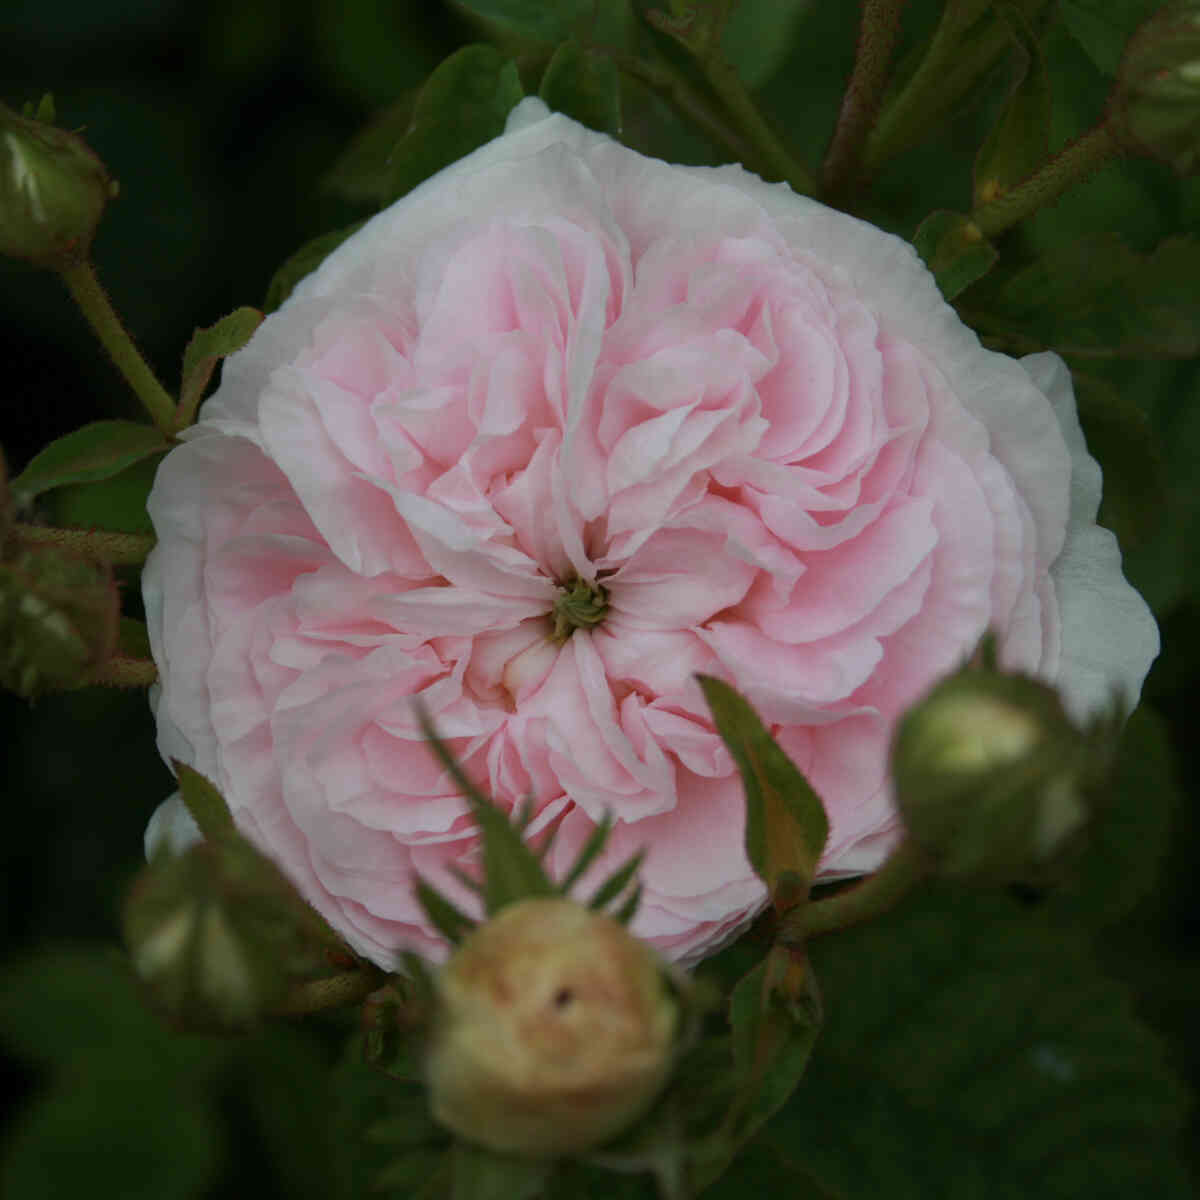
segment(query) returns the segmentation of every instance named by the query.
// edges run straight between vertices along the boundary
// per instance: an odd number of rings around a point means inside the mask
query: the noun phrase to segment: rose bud
[[[1200,6],[1190,4],[1167,8],[1144,24],[1128,45],[1120,65],[1113,107],[1113,127],[1118,137],[1132,149],[1165,160],[1185,174],[1195,170],[1200,161]]]
[[[124,914],[124,933],[134,966],[165,1016],[184,1029],[222,1030],[242,1028],[282,1000],[290,981],[321,966],[321,957],[307,940],[295,910],[295,900],[275,869],[241,838],[234,837],[194,844],[181,855],[158,850],[130,893]]]
[[[22,116],[0,104],[0,253],[22,258],[42,267],[62,268],[85,259],[108,201],[116,194],[116,185],[99,158],[78,135],[47,123]]]
[[[1017,882],[1042,872],[1069,849],[1087,822],[1088,810],[1084,795],[1089,753],[1088,740],[1070,722],[1055,691],[1029,677],[966,669],[941,682],[900,721],[893,745],[892,766],[897,802],[911,838],[932,857],[940,875],[978,881]]]
[[[656,954],[615,920],[567,900],[537,898],[514,903],[469,936],[436,977],[437,1006],[426,1065],[433,1115],[459,1135],[496,1151],[548,1158],[586,1150],[617,1134],[650,1106],[669,1076],[680,1020],[678,1003]]]
[[[111,657],[116,645],[120,603],[110,567],[83,556],[56,548],[47,547],[21,551],[0,566],[0,686],[27,698],[49,691],[65,689],[82,684],[88,670]]]

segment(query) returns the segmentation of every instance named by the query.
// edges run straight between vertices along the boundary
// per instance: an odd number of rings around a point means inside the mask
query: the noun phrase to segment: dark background
[[[161,378],[173,388],[190,331],[243,304],[261,306],[274,268],[305,240],[365,214],[321,187],[322,175],[371,114],[418,84],[449,51],[473,38],[468,26],[427,0],[222,0],[200,4],[170,0],[8,0],[0,14],[0,100],[13,106],[53,91],[61,124],[84,131],[122,186],[94,248],[99,275]],[[27,1137],[50,1070],[72,1069],[25,1043],[39,1039],[83,1056],[101,1054],[112,1022],[97,1011],[134,1012],[122,977],[103,950],[118,943],[121,898],[140,863],[143,825],[172,782],[155,751],[145,696],[95,689],[27,704],[0,694],[4,835],[0,842],[5,968],[0,966],[0,1010],[21,1053],[6,1065],[4,1083],[20,1103],[9,1144]],[[1102,948],[1108,970],[1132,984],[1140,1015],[1166,1038],[1175,1067],[1194,1075],[1199,1057],[1193,1016],[1200,989],[1196,798],[1200,784],[1194,692],[1200,668],[1196,517],[1200,509],[1200,397],[1195,363],[1118,364],[1108,374],[1145,408],[1167,466],[1162,529],[1143,519],[1127,549],[1129,575],[1147,592],[1160,618],[1165,648],[1145,690],[1145,702],[1166,720],[1177,787],[1169,854],[1157,889]],[[0,352],[4,449],[14,475],[43,444],[96,417],[141,415],[54,276],[0,262]],[[270,1130],[246,1114],[272,1100],[223,1091],[219,1123],[196,1127],[207,1157],[160,1181],[148,1196],[294,1196],[308,1192],[301,1166],[279,1161]],[[1200,190],[1152,163],[1138,162],[1104,174],[1021,236],[1051,242],[1059,228],[1121,226],[1137,249],[1147,249],[1170,230],[1200,231]],[[794,45],[764,86],[764,98],[815,165],[852,55],[856,5],[833,5],[805,12]],[[968,204],[970,155],[995,104],[986,97],[881,178],[879,219],[907,237],[925,211]],[[246,1057],[322,1063],[335,1041],[320,1032],[286,1030],[243,1047]],[[1095,111],[1105,83],[1060,47],[1075,83],[1055,106],[1059,137]],[[122,1126],[107,1162],[81,1157],[82,1195],[122,1197],[121,1153],[140,1153],[134,1133]],[[662,120],[642,137],[660,156],[704,161],[712,150]],[[32,962],[55,990],[34,1019]],[[934,5],[916,4],[910,38],[931,20]],[[205,1042],[198,1058],[224,1064],[229,1049]],[[276,1084],[288,1110],[305,1106],[284,1084]],[[24,1196],[37,1195],[36,1175],[24,1173]],[[1147,773],[1147,787],[1163,788],[1162,773]]]

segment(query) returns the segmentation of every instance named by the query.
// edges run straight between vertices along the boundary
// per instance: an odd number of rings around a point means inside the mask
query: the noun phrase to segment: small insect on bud
[[[614,919],[564,899],[537,898],[516,902],[470,934],[436,977],[436,1010],[425,1067],[434,1117],[464,1138],[500,1152],[547,1158],[587,1150],[621,1132],[652,1104],[670,1075],[680,1024],[679,1003],[658,957]]]
[[[59,269],[86,259],[99,222],[117,187],[101,161],[79,136],[43,121],[27,118],[0,104],[0,253],[28,260],[36,265]]]
[[[892,746],[892,769],[897,802],[911,838],[930,855],[942,876],[1008,883],[1034,878],[1069,846],[1086,825],[1085,778],[1088,774],[1089,739],[1071,724],[1054,690],[1029,677],[968,668],[941,682],[901,720]]]

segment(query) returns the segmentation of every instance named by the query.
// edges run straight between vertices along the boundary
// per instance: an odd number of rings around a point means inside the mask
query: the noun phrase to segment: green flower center
[[[565,641],[576,628],[591,628],[602,622],[608,610],[608,595],[604,588],[581,579],[576,579],[560,586],[560,591],[553,608],[554,638],[559,641]]]

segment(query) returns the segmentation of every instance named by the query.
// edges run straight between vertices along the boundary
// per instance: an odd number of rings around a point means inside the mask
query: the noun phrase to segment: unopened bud
[[[0,564],[0,685],[27,698],[81,684],[90,668],[106,661],[114,652],[118,632],[120,602],[110,566],[53,546],[22,550]]]
[[[26,259],[42,267],[63,268],[86,259],[97,228],[109,200],[116,194],[116,185],[99,158],[78,135],[45,122],[23,116],[0,105],[0,253]]]
[[[1120,65],[1112,105],[1112,127],[1118,138],[1131,149],[1170,162],[1179,172],[1190,173],[1200,167],[1200,4],[1189,3],[1168,7],[1146,22],[1129,42]]]
[[[436,1012],[426,1065],[434,1117],[464,1138],[500,1152],[549,1158],[598,1146],[628,1126],[652,1104],[670,1075],[680,1024],[680,1005],[658,957],[614,919],[564,899],[537,898],[516,902],[470,934],[436,977]]]
[[[1010,882],[1035,879],[1073,843],[1086,824],[1085,779],[1088,773],[1089,739],[1071,724],[1055,691],[1030,677],[967,668],[941,682],[900,720],[892,747],[892,770],[897,802],[911,839],[927,853],[943,876],[981,881]]]
[[[181,855],[158,854],[137,881],[126,903],[123,928],[134,966],[165,1015],[184,1029],[240,1029],[282,1000],[290,981],[322,964],[318,951],[304,941],[303,932],[294,916],[293,899],[281,889],[278,871],[240,838],[198,843]]]

